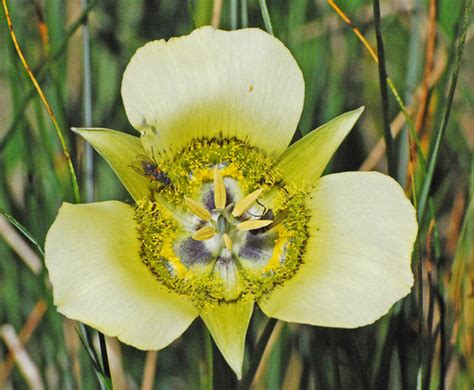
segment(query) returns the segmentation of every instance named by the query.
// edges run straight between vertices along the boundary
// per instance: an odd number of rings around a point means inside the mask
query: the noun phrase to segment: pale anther
[[[268,226],[269,225],[274,222],[271,220],[248,220],[237,224],[237,229],[243,231],[249,230],[253,230]]]
[[[204,241],[210,239],[214,236],[216,232],[215,229],[211,226],[206,226],[196,231],[192,236],[193,240]]]
[[[261,189],[257,189],[259,190],[254,191],[246,196],[236,203],[236,204],[232,212],[233,217],[238,217],[242,215],[257,199],[261,194],[263,190]]]
[[[224,243],[227,249],[230,251],[232,250],[232,246],[233,244],[232,240],[228,234],[226,233],[221,237],[223,237]]]
[[[212,217],[211,213],[197,202],[192,199],[185,196],[185,198],[184,196],[186,206],[197,216],[201,219],[205,221],[210,221]]]
[[[226,205],[226,189],[225,187],[223,178],[219,170],[216,165],[214,172],[214,197],[215,207],[218,209],[224,209]]]

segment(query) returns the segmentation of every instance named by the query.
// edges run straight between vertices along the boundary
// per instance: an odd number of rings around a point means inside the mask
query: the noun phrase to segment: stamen
[[[185,198],[184,196],[186,206],[197,216],[203,220],[206,221],[210,221],[212,217],[209,211],[202,206],[197,202],[192,199],[185,196]]]
[[[196,231],[192,236],[193,240],[204,241],[210,239],[214,236],[216,232],[213,226],[206,226]]]
[[[226,189],[224,183],[223,178],[219,170],[216,165],[214,172],[214,199],[215,207],[218,209],[224,209],[226,205]]]
[[[237,202],[232,213],[233,217],[238,217],[242,215],[257,199],[261,194],[263,190],[261,189],[257,189],[259,190],[254,191],[246,196],[244,198]]]
[[[237,224],[237,229],[243,231],[258,229],[264,227],[265,227],[273,223],[273,221],[271,220],[248,220]]]
[[[224,243],[227,249],[230,251],[232,250],[232,246],[233,244],[232,240],[228,234],[226,232],[223,236]]]

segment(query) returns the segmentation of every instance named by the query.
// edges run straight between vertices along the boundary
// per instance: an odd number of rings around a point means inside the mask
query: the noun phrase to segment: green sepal
[[[72,128],[72,131],[82,136],[107,162],[130,194],[136,201],[150,196],[150,191],[149,187],[150,183],[149,179],[132,168],[132,164],[136,161],[138,156],[147,156],[142,144],[140,138],[122,132],[101,128]]]
[[[238,379],[241,379],[245,348],[245,339],[248,327],[253,310],[254,302],[249,302],[241,299],[237,301],[229,303],[224,302],[203,310],[200,315],[207,327],[220,351],[229,365],[236,374]]]
[[[344,113],[316,129],[289,147],[282,155],[276,167],[286,181],[299,185],[304,183],[313,185],[322,174],[329,161],[340,145],[352,128],[364,110],[363,106],[356,110]]]

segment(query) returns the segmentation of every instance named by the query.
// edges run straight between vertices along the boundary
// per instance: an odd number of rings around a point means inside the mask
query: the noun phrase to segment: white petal
[[[280,155],[288,145],[296,128],[302,110],[304,97],[304,83],[301,71],[287,48],[277,39],[258,29],[246,29],[228,32],[203,26],[187,36],[171,39],[167,42],[163,40],[150,42],[136,52],[125,71],[122,86],[122,96],[128,117],[133,126],[143,134],[145,149],[159,152],[172,148],[174,152],[195,137],[235,136],[248,140],[271,154]]]
[[[411,255],[417,232],[417,225],[414,208],[405,196],[400,186],[390,177],[377,173],[348,172],[326,176],[320,179],[308,202],[313,214],[309,222],[310,235],[302,265],[297,274],[280,288],[276,288],[268,299],[260,303],[262,310],[269,316],[287,321],[324,326],[348,328],[372,323],[386,313],[394,303],[409,293],[414,280],[410,266]]]
[[[187,300],[159,284],[139,258],[139,247],[133,209],[124,203],[112,201],[79,205],[63,204],[56,219],[47,235],[45,259],[53,289],[54,300],[59,312],[72,319],[78,320],[139,349],[162,349],[183,333],[197,315],[195,308]]]

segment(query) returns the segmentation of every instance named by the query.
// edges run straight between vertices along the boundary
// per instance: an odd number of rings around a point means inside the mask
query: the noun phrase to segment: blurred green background
[[[382,25],[387,70],[409,111],[420,139],[417,147],[434,166],[430,195],[431,208],[420,221],[420,233],[412,265],[417,281],[412,293],[375,324],[354,330],[333,329],[278,323],[269,341],[253,385],[257,389],[401,389],[427,388],[474,389],[474,265],[473,256],[474,130],[474,83],[473,28],[468,29],[465,49],[453,104],[447,99],[463,18],[464,1],[382,0]],[[85,124],[83,99],[84,73],[92,77],[92,125],[134,133],[125,115],[120,94],[122,72],[135,50],[147,41],[187,34],[198,26],[212,23],[224,29],[247,26],[265,28],[258,0],[99,0],[90,3],[87,13],[90,31],[91,69],[84,68],[82,26],[84,15],[80,0],[14,0],[8,2],[15,33],[30,66],[46,94],[65,136],[83,190],[84,178],[84,144],[68,129]],[[357,36],[326,1],[321,0],[267,0],[274,32],[290,49],[302,69],[306,84],[305,106],[296,138],[341,113],[365,105],[365,114],[331,161],[329,172],[357,169],[387,171],[384,151],[378,145],[383,134],[383,117],[377,66]],[[0,389],[38,388],[57,389],[93,389],[99,387],[94,368],[76,332],[77,325],[55,312],[41,252],[5,218],[0,216]],[[0,208],[20,222],[41,245],[62,201],[74,201],[68,170],[55,130],[25,71],[11,41],[4,12],[0,18]],[[236,385],[217,353],[211,366],[202,323],[197,319],[184,336],[159,353],[145,353],[108,339],[108,349],[114,388],[149,389],[221,388]],[[405,121],[393,94],[389,93],[391,130],[400,134],[396,139],[397,178],[413,200],[412,180],[414,176],[417,199],[426,179],[418,158],[408,165],[409,143]],[[107,164],[95,153],[95,199],[132,201]],[[372,2],[367,0],[341,1],[337,4],[376,48]],[[266,319],[257,309],[249,329],[245,367],[249,366]],[[27,359],[12,366],[10,352],[16,336]],[[451,114],[438,154],[432,152],[447,108]],[[431,62],[426,59],[430,39],[434,44]],[[423,291],[423,306],[420,301],[417,291]]]

